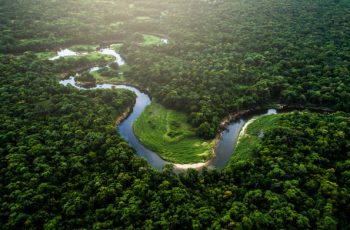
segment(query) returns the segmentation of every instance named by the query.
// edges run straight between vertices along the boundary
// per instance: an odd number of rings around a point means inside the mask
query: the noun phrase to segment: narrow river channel
[[[83,90],[106,89],[126,89],[135,93],[137,97],[131,114],[117,127],[120,134],[136,151],[138,156],[145,158],[151,166],[159,170],[161,170],[168,162],[164,160],[156,153],[148,149],[138,140],[133,131],[133,125],[134,123],[144,110],[151,102],[150,97],[136,88],[131,86],[125,85],[103,84],[98,84],[94,87],[86,88],[79,86],[75,80],[75,76],[72,76],[67,79],[59,81],[61,85],[70,85],[78,89]],[[226,166],[230,160],[236,146],[240,131],[244,125],[252,116],[231,122],[223,132],[221,133],[220,138],[215,148],[215,157],[205,164],[193,164],[193,167],[190,165],[179,165],[175,164],[175,169],[187,168],[199,168],[205,165],[209,167],[222,168]],[[115,61],[120,65],[126,64],[117,52],[109,48],[105,48],[100,51],[101,54],[107,54],[115,57]],[[61,53],[62,56],[77,55],[76,53],[70,52],[67,48],[62,52],[57,54],[59,55],[49,60],[55,60],[59,58]],[[269,114],[275,114],[278,112],[274,109],[270,109],[254,116],[254,117]],[[89,70],[91,71],[95,71],[99,69],[99,67],[94,67]]]

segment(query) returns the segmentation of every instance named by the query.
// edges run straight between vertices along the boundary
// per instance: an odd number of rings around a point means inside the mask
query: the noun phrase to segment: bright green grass
[[[150,20],[151,18],[147,16],[139,16],[135,18],[138,20]]]
[[[96,45],[75,45],[69,48],[69,49],[76,52],[88,52],[97,51],[95,50],[99,47]]]
[[[99,71],[93,71],[95,72],[91,72],[92,76],[96,79],[97,83],[102,83],[117,84],[121,84],[126,83],[126,80],[124,76],[123,75],[119,75],[114,77],[107,77],[102,75],[97,72]]]
[[[113,30],[117,30],[121,28],[121,26],[125,23],[123,22],[117,22],[109,24],[109,28]]]
[[[92,76],[97,80],[97,83],[104,83],[117,84],[121,84],[126,83],[126,79],[125,79],[124,75],[120,74],[114,75],[113,77],[105,76],[101,75],[98,71],[95,71],[91,72]]]
[[[163,39],[157,36],[152,35],[148,35],[144,34],[143,37],[144,40],[142,44],[143,45],[147,46],[152,45],[159,45],[163,44],[162,40]]]
[[[267,115],[259,117],[251,123],[247,127],[245,134],[241,135],[239,139],[233,155],[232,160],[245,160],[249,159],[253,157],[253,150],[260,145],[262,136],[270,129],[275,127],[279,125],[281,118],[284,114],[276,114],[274,115]]]
[[[196,136],[194,128],[187,123],[187,116],[180,112],[167,109],[161,105],[153,102],[150,106],[148,106],[134,124],[134,130],[136,135],[143,144],[159,154],[162,158],[174,163],[194,163],[203,162],[209,159],[213,156],[212,151],[213,143],[204,140]]]
[[[114,74],[112,77],[108,76],[105,76],[100,73],[99,73],[98,69],[97,71],[90,72],[97,81],[97,83],[102,83],[119,84],[123,84],[127,83],[127,81],[124,76],[123,73],[129,69],[130,67],[126,64],[119,66],[118,74]],[[113,70],[109,68],[111,71]]]
[[[102,61],[110,62],[114,61],[115,58],[113,56],[104,54],[101,54],[97,52],[93,52],[88,54],[80,56],[68,56],[63,58],[68,61],[71,60],[77,60],[86,58],[87,59],[91,62],[95,62]]]

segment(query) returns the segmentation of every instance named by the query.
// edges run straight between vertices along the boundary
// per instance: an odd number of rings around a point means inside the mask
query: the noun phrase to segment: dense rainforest
[[[350,117],[347,113],[350,107],[350,3],[345,0],[262,0],[190,0],[24,0],[1,0],[0,5],[0,220],[0,229],[133,229],[137,228],[156,229],[283,229],[349,229],[350,197]],[[102,60],[81,60],[50,62],[43,53],[78,44],[109,44],[115,42],[123,43],[119,50],[130,66],[124,74],[126,80],[146,90],[163,105],[186,113],[200,136],[211,139],[218,132],[220,121],[229,114],[242,110],[278,104],[312,108],[317,107],[331,109],[333,113],[295,112],[286,114],[278,125],[264,134],[251,159],[231,162],[224,170],[204,169],[200,172],[189,170],[176,175],[170,165],[160,172],[149,166],[145,160],[136,156],[135,152],[116,131],[115,122],[135,101],[135,95],[128,90],[78,90],[73,87],[60,85],[57,79],[81,68],[86,68]],[[140,33],[164,35],[171,41],[165,46],[139,46]]]

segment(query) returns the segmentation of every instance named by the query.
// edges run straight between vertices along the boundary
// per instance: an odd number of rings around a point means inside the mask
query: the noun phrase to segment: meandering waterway
[[[79,86],[75,80],[75,76],[71,76],[67,79],[63,80],[59,83],[66,86],[70,85],[78,89],[83,90],[106,89],[126,89],[131,91],[136,94],[136,102],[132,111],[126,119],[122,121],[118,127],[119,134],[136,150],[138,156],[145,158],[151,166],[159,170],[161,170],[168,162],[164,160],[156,153],[145,147],[137,138],[134,133],[133,128],[134,123],[144,110],[151,102],[150,97],[145,93],[134,87],[126,85],[104,84],[98,84],[94,87],[86,88]],[[215,155],[209,162],[190,164],[174,164],[175,169],[181,170],[182,169],[194,168],[198,169],[205,166],[218,168],[222,168],[226,166],[230,160],[236,146],[239,134],[246,123],[252,116],[244,117],[234,121],[231,121],[224,131],[221,133],[214,151],[215,151]],[[99,51],[102,54],[111,55],[115,57],[115,60],[120,66],[126,63],[119,54],[114,50],[110,48],[106,48]],[[56,57],[49,59],[54,60],[64,56],[79,55],[78,53],[74,53],[66,48],[63,53],[61,50]],[[276,114],[277,112],[274,108],[255,115],[255,117],[270,114]],[[95,71],[101,68],[97,66],[90,69],[90,71]]]

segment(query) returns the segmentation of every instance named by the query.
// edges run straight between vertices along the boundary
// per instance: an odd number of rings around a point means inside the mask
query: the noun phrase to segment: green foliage
[[[267,132],[276,127],[280,125],[280,119],[286,115],[282,114],[278,114],[274,115],[268,115],[262,116],[258,118],[253,118],[250,124],[246,124],[248,125],[245,130],[242,130],[238,140],[237,145],[234,151],[233,157],[231,161],[236,161],[241,159],[246,160],[250,159],[255,156],[253,156],[253,151],[261,145],[261,140]]]
[[[139,33],[134,33],[131,38],[130,40],[134,42],[140,43],[143,42],[143,35]]]
[[[85,72],[80,75],[76,76],[76,78],[75,78],[77,82],[81,85],[86,86],[92,86],[92,87],[96,85],[96,80],[93,76],[93,75],[88,72]]]
[[[110,62],[114,60],[114,57],[110,55],[101,54],[97,52],[93,52],[86,55],[78,56],[70,56],[62,58],[60,58],[64,60],[67,62],[75,61],[83,59],[87,59],[90,62],[95,63],[99,62],[100,63],[106,63]]]
[[[348,229],[350,208],[349,115],[341,113],[328,114],[294,113],[283,117],[278,126],[267,131],[249,160],[234,161],[222,171],[205,169],[200,173],[192,170],[176,176],[168,166],[161,173],[149,167],[145,161],[136,157],[134,152],[115,131],[114,122],[133,102],[135,96],[128,91],[114,90],[79,91],[73,88],[58,85],[56,75],[79,72],[97,64],[103,66],[110,60],[79,58],[67,58],[53,62],[46,60],[52,53],[47,52],[75,44],[126,43],[120,49],[129,66],[124,78],[149,90],[153,98],[168,107],[184,111],[191,124],[205,136],[215,136],[221,119],[230,113],[276,102],[300,106],[320,106],[348,112],[350,107],[349,81],[350,3],[344,0],[299,1],[295,0],[249,0],[245,1],[225,0],[216,1],[160,0],[145,1],[123,0],[63,0],[59,1],[33,0],[17,1],[5,0],[0,2],[0,118],[0,229],[125,229],[144,228],[167,229],[227,229]],[[130,40],[136,32],[140,34],[166,34],[172,40],[167,46],[142,46]],[[170,124],[169,140],[183,135],[182,122],[174,120]],[[139,21],[137,17],[150,17]]]
[[[95,50],[99,47],[95,45],[90,45],[86,44],[84,45],[75,45],[69,48],[72,50],[76,52],[90,52],[97,51]]]
[[[120,65],[116,62],[113,63],[108,66],[114,70],[118,70],[120,66],[118,66]]]
[[[167,15],[163,16],[161,22],[167,29],[172,42],[166,46],[156,47],[144,47],[132,46],[124,48],[128,62],[133,67],[128,74],[128,79],[134,79],[151,92],[159,102],[169,107],[191,114],[190,122],[197,127],[209,122],[211,132],[202,132],[206,135],[215,136],[221,119],[229,113],[266,105],[272,102],[300,106],[311,106],[331,108],[335,110],[349,111],[350,105],[349,83],[350,58],[349,54],[350,42],[349,33],[344,33],[350,20],[350,7],[346,0],[336,4],[333,0],[310,1],[269,0],[259,1],[226,1],[206,2],[200,1],[177,1],[184,6],[173,7]]]
[[[197,132],[198,135],[208,139],[212,136],[213,130],[208,122],[205,122],[203,123],[198,127]]]
[[[84,71],[90,69],[91,67],[98,66],[104,66],[113,61],[114,61],[114,57],[110,55],[105,55],[94,52],[86,55],[62,57],[57,60],[53,61],[52,60],[53,67],[51,67],[55,72],[60,74],[64,77],[71,74],[75,75],[75,73]]]
[[[163,158],[171,162],[178,163],[196,163],[206,161],[212,157],[212,152],[213,144],[196,136],[195,129],[187,123],[187,116],[184,114],[173,110],[169,110],[154,102],[149,106],[147,107],[143,113],[134,124],[134,130],[136,135],[144,145],[158,153]]]
[[[140,20],[150,20],[151,18],[147,16],[139,16],[135,19]]]
[[[148,46],[151,45],[160,45],[164,42],[162,42],[162,38],[161,38],[157,36],[144,34],[143,37],[143,41],[142,45]]]
[[[125,168],[135,152],[116,134],[113,124],[116,118],[129,106],[133,103],[134,96],[128,91],[121,90],[87,91],[78,91],[73,88],[60,86],[56,79],[50,79],[52,63],[47,61],[32,60],[28,54],[18,58],[11,58],[0,55],[1,83],[1,107],[0,111],[2,119],[0,137],[0,160],[1,164],[0,187],[1,212],[0,216],[2,229],[11,229],[24,227],[31,228],[37,228],[44,225],[49,228],[57,228],[67,217],[67,224],[72,227],[81,225],[81,221],[72,222],[68,220],[75,217],[90,205],[85,198],[87,193],[76,192],[83,186],[90,186],[87,182],[95,184],[100,183],[102,192],[105,182],[101,173],[102,169],[106,169],[105,165],[113,165],[107,172],[113,173],[117,166]],[[110,197],[111,187],[103,198],[105,203]],[[134,164],[146,165],[142,160],[134,159]],[[96,195],[101,196],[96,189]]]
[[[147,226],[157,228],[278,228],[298,228],[302,229],[329,228],[346,229],[348,225],[350,172],[349,154],[350,127],[349,116],[341,113],[330,114],[292,113],[283,117],[278,127],[266,132],[259,148],[254,151],[255,157],[249,161],[232,162],[227,168],[221,171],[204,169],[200,174],[193,170],[175,176],[169,167],[160,173],[149,167],[145,161],[136,157],[133,150],[118,136],[113,125],[113,120],[131,105],[133,96],[130,92],[111,90],[79,91],[73,88],[58,85],[57,79],[50,79],[52,62],[40,61],[28,53],[18,59],[0,55],[1,85],[0,113],[3,119],[0,125],[0,221],[3,229],[42,228],[141,228]],[[182,125],[177,118],[170,123],[175,132]]]
[[[110,63],[110,68],[106,67],[102,67],[102,68],[96,71],[91,72],[90,74],[95,78],[97,83],[102,83],[121,84],[130,83],[124,76],[124,72],[129,70],[129,65],[125,64],[119,67],[117,63],[112,63],[111,65]]]

